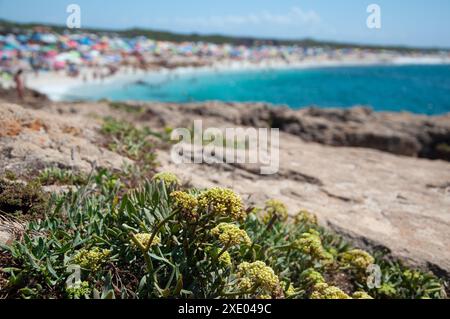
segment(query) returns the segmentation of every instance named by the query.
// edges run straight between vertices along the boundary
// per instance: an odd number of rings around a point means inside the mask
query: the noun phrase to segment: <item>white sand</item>
[[[351,56],[340,57],[332,59],[321,56],[307,59],[287,62],[285,60],[277,59],[267,60],[257,63],[246,61],[223,60],[206,67],[181,67],[174,69],[163,69],[148,71],[139,70],[134,71],[129,67],[123,67],[113,76],[108,77],[102,80],[93,78],[93,69],[83,69],[77,78],[68,77],[63,71],[55,72],[42,72],[37,76],[33,74],[26,74],[25,83],[27,87],[45,94],[52,100],[60,100],[82,86],[94,84],[109,85],[112,83],[130,83],[147,78],[150,76],[169,76],[178,74],[229,71],[284,69],[299,69],[321,67],[377,65],[440,64],[450,64],[450,56],[421,56],[417,57],[403,56],[388,54],[377,54],[361,57],[355,55]]]

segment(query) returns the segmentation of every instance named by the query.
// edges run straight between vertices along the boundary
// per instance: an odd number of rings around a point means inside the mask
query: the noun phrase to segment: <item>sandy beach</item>
[[[386,54],[376,53],[371,55],[362,57],[356,56],[348,56],[334,59],[326,57],[312,58],[301,60],[288,61],[280,59],[270,59],[259,62],[228,60],[214,61],[205,66],[183,66],[170,69],[162,67],[149,70],[136,69],[131,67],[121,66],[115,74],[102,79],[94,78],[94,70],[89,68],[82,69],[79,76],[75,77],[68,76],[62,71],[39,72],[39,74],[28,73],[25,78],[25,83],[27,87],[46,95],[52,100],[56,101],[60,101],[72,91],[84,86],[94,84],[98,84],[107,86],[113,83],[121,83],[126,84],[135,82],[143,79],[152,77],[159,78],[165,78],[177,75],[190,74],[195,74],[219,72],[235,72],[257,70],[290,69],[299,69],[333,67],[381,65],[419,65],[442,64],[450,64],[450,56],[432,55],[427,56],[413,57],[396,54]],[[3,81],[2,86],[8,88],[14,84]]]

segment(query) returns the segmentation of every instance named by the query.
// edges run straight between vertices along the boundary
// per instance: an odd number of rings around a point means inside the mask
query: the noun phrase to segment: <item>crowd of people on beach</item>
[[[94,74],[100,77],[114,74],[120,66],[126,65],[141,69],[147,69],[157,67],[166,67],[171,68],[184,65],[199,66],[223,59],[234,60],[243,60],[253,62],[276,58],[288,60],[324,54],[331,55],[341,55],[350,53],[353,49],[335,50],[319,48],[310,48],[299,46],[283,46],[265,45],[251,46],[194,42],[183,42],[179,43],[163,41],[157,41],[143,37],[127,38],[111,35],[103,35],[76,33],[57,34],[42,27],[28,31],[14,34],[0,34],[0,69],[3,77],[13,77],[18,70],[28,71],[36,73],[48,71],[65,71],[67,75],[75,77],[79,76],[81,68],[101,68],[107,71]]]
[[[224,59],[230,59],[254,61],[259,61],[269,58],[284,58],[323,54],[324,48],[307,48],[299,46],[279,46],[267,45],[251,46],[197,42],[183,42],[179,43],[163,41],[156,41],[145,37],[125,38],[110,35],[82,34],[58,34],[43,30],[33,30],[27,33],[0,35],[0,66],[4,72],[12,68],[25,68],[35,71],[65,70],[76,77],[78,69],[82,66],[92,67],[100,65],[106,66],[129,65],[134,65],[139,68],[146,68],[158,63],[164,66],[164,62],[175,58],[186,59],[191,58],[191,63],[195,63],[195,59],[204,61]],[[328,50],[326,54],[345,54],[345,52],[339,52]]]
[[[61,72],[70,77],[86,77],[86,73],[80,71],[89,69],[93,79],[103,79],[113,75],[124,66],[137,70],[150,70],[160,68],[174,68],[182,66],[206,66],[223,60],[232,61],[244,61],[250,63],[258,63],[268,60],[279,60],[287,63],[296,62],[311,58],[337,59],[351,55],[362,58],[366,55],[370,55],[374,51],[355,48],[347,48],[343,49],[320,47],[308,47],[297,45],[272,45],[264,44],[247,46],[243,45],[219,44],[200,42],[178,42],[158,41],[143,37],[126,38],[111,34],[107,35],[84,33],[56,33],[44,27],[19,32],[0,34],[0,83],[10,82],[15,84],[20,98],[23,94],[23,72],[31,73],[38,77],[41,72]]]

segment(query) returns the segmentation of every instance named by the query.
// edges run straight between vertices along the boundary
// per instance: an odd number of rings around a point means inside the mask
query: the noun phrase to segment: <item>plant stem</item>
[[[249,248],[245,254],[246,257],[252,250],[253,250],[254,246],[258,241],[259,243],[260,238],[262,238],[265,233],[272,227],[275,222],[278,216],[274,215],[267,226],[258,236],[253,242],[252,240],[252,244]]]
[[[144,259],[146,263],[148,272],[151,273],[153,272],[153,265],[147,249],[141,243],[136,237],[134,234],[131,234],[131,238],[132,240],[136,245],[142,253],[144,257]]]
[[[150,238],[150,239],[145,248],[146,251],[148,252],[155,237],[162,227],[171,219],[176,215],[179,213],[176,211],[167,217],[156,226]]]

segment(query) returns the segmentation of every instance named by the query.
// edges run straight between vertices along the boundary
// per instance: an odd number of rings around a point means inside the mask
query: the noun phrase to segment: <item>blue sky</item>
[[[10,0],[0,0],[0,18],[22,22],[44,22],[64,24],[67,18],[66,7],[72,3],[80,4],[81,10],[82,26],[121,29],[119,28],[141,27],[187,33],[195,32],[205,34],[217,33],[231,35],[286,38],[301,38],[310,37],[316,39],[377,44],[450,47],[450,0],[442,0],[296,0],[166,0],[162,1],[148,0]],[[368,15],[365,8],[372,3],[380,4],[382,17],[382,29],[367,29],[366,22]]]

